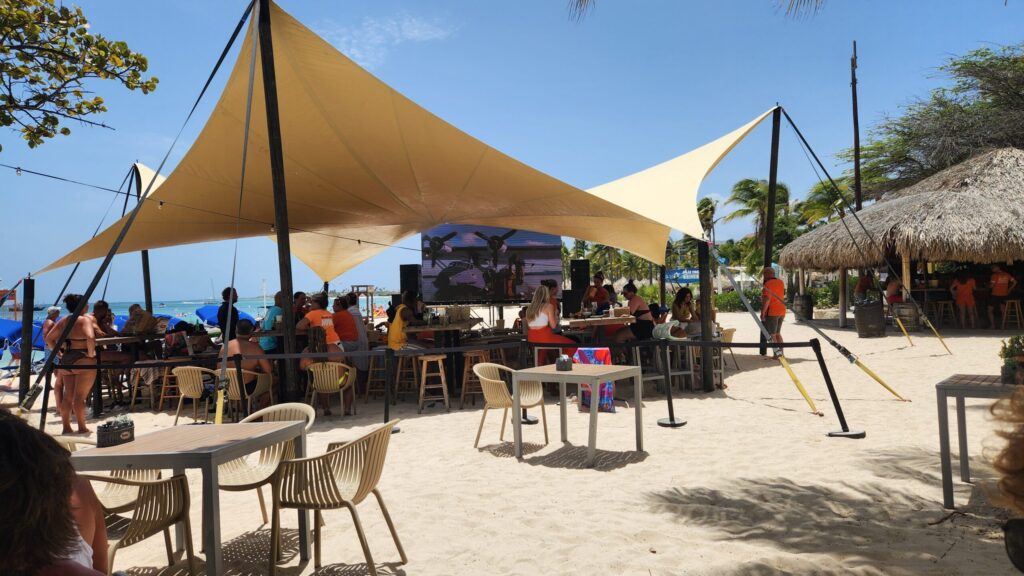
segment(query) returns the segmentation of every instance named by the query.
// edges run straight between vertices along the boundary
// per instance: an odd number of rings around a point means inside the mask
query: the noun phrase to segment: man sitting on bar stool
[[[240,319],[236,325],[236,338],[229,342],[227,353],[230,358],[236,355],[249,356],[264,356],[264,352],[260,345],[251,340],[254,330],[254,325],[249,319]],[[242,359],[241,368],[246,371],[267,374],[272,374],[272,364],[266,357],[256,359]],[[242,381],[246,396],[251,395],[255,390],[257,382],[257,375],[245,373]],[[257,398],[258,404],[263,405],[266,398]]]

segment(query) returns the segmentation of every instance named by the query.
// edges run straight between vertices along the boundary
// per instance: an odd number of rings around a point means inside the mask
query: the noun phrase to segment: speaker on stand
[[[400,292],[410,292],[414,295],[418,294],[422,294],[422,266],[418,264],[405,264],[400,266]]]
[[[570,289],[579,292],[581,296],[583,292],[590,284],[591,277],[590,270],[590,264],[589,260],[583,259],[576,259],[571,261],[570,266]]]

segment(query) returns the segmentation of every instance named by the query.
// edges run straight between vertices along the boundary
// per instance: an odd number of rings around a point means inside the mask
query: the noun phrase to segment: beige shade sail
[[[509,227],[578,238],[619,247],[658,263],[663,261],[669,227],[546,175],[490,147],[431,114],[350,60],[274,4],[270,7],[293,253],[323,279],[331,279],[405,237],[448,222]],[[119,253],[216,240],[271,235],[274,211],[261,67],[256,65],[244,192],[239,213],[242,145],[250,60],[254,35],[251,24],[226,86],[205,127],[178,166],[148,198],[119,249]],[[124,218],[42,271],[105,255],[123,226]]]
[[[697,238],[705,237],[697,212],[697,196],[702,181],[735,146],[777,108],[773,107],[750,122],[715,140],[687,153],[647,169],[588,190],[592,194],[632,211],[645,215],[671,228]],[[658,207],[657,211],[651,212],[654,206]]]

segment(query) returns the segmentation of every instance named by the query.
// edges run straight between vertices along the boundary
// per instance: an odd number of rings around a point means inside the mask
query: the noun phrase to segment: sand
[[[511,432],[499,443],[497,416],[489,417],[479,451],[472,446],[481,411],[429,409],[419,416],[411,403],[400,403],[391,415],[403,418],[400,434],[393,435],[381,487],[410,559],[403,567],[372,497],[359,509],[381,574],[421,575],[482,574],[938,574],[991,575],[1015,573],[1004,553],[1000,526],[1007,513],[989,505],[983,487],[955,482],[957,515],[942,508],[934,384],[953,373],[997,373],[999,339],[1007,333],[945,331],[953,356],[949,356],[934,337],[919,332],[912,348],[902,336],[859,340],[851,329],[828,332],[860,355],[863,361],[912,402],[900,402],[826,344],[824,352],[850,426],[868,432],[863,441],[825,437],[839,426],[811,350],[791,350],[792,366],[825,416],[813,416],[779,364],[760,358],[753,350],[735,350],[741,370],[728,369],[727,390],[705,395],[683,394],[675,403],[676,413],[689,423],[680,429],[658,428],[656,420],[667,415],[665,398],[650,394],[643,407],[645,453],[633,453],[634,408],[600,415],[597,466],[584,469],[587,416],[569,410],[569,445],[558,443],[557,407],[551,398],[547,407],[552,443],[545,447],[540,426],[523,427],[528,454],[522,463],[511,457]],[[230,574],[265,574],[269,532],[262,524],[254,493],[221,493],[222,535]],[[366,568],[350,519],[344,510],[326,514],[323,574],[361,574]],[[351,438],[383,420],[380,401],[360,406],[359,417],[319,417],[310,437],[311,453],[319,453],[328,442]],[[998,446],[985,400],[966,403],[973,475],[981,481],[994,478],[983,449]],[[115,568],[133,574],[185,574],[184,563],[166,569],[162,539],[157,537],[119,552]],[[298,563],[294,513],[284,515],[287,561],[281,574],[312,574],[314,565]],[[720,324],[739,328],[735,341],[750,341],[757,336],[748,315],[720,314]],[[136,434],[171,425],[172,414],[136,413]],[[788,318],[783,330],[788,341],[807,340],[814,333]],[[192,528],[199,533],[199,475],[190,473],[193,497]],[[48,432],[60,431],[52,418]]]

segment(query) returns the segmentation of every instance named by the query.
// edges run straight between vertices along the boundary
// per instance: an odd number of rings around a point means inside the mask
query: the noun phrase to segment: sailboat
[[[211,277],[210,280],[211,296],[208,300],[204,300],[204,303],[209,304],[216,304],[220,303],[220,300],[216,298],[216,293],[214,287],[213,279]]]

